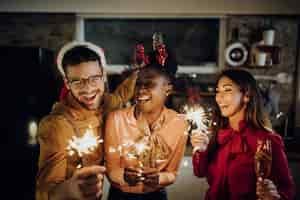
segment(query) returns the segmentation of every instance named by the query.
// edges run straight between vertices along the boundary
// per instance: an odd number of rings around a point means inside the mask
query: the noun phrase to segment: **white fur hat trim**
[[[101,64],[102,65],[105,79],[107,79],[106,74],[106,70],[105,70],[107,66],[105,57],[103,49],[89,42],[85,42],[73,41],[72,42],[65,44],[61,49],[58,54],[57,59],[57,66],[59,71],[64,78],[66,76],[62,66],[62,61],[65,54],[68,51],[75,47],[80,46],[84,46],[95,52],[100,58]]]

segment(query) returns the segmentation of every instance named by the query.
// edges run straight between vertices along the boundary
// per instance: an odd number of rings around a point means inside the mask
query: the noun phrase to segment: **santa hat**
[[[89,42],[73,41],[64,45],[60,50],[57,56],[56,63],[57,61],[57,67],[59,71],[63,78],[66,78],[66,75],[63,68],[62,63],[65,53],[72,49],[79,46],[83,46],[91,50],[97,54],[99,56],[101,64],[103,68],[103,74],[105,83],[107,80],[107,76],[106,69],[107,67],[106,60],[103,49]],[[65,85],[64,86],[61,91],[60,95],[60,99],[62,99],[68,94],[67,89]]]

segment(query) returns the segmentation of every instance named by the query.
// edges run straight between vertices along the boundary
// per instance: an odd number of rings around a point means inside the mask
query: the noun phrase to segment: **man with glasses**
[[[57,63],[64,80],[68,92],[62,100],[54,105],[50,115],[46,116],[40,123],[38,137],[40,145],[39,170],[37,177],[36,200],[59,199],[101,199],[102,191],[103,175],[105,171],[105,167],[99,165],[103,163],[103,147],[101,142],[87,154],[81,155],[67,148],[75,138],[82,138],[87,133],[92,133],[92,137],[97,138],[100,142],[102,138],[102,118],[106,113],[119,107],[128,101],[133,95],[137,74],[138,73],[134,73],[118,87],[114,93],[108,94],[105,87],[106,77],[104,69],[105,65],[104,55],[102,49],[90,43],[84,42],[83,43],[73,42],[64,46],[58,55]]]

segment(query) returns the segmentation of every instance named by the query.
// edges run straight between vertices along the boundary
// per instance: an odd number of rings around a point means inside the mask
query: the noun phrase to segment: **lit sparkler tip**
[[[145,143],[141,142],[139,144],[138,142],[135,146],[136,150],[138,155],[142,154],[143,152],[149,148]]]
[[[136,159],[137,158],[134,154],[130,153],[128,153],[127,156],[128,159]]]
[[[116,151],[117,150],[113,147],[109,147],[109,153],[115,153]]]
[[[197,106],[192,106],[190,107],[186,105],[183,107],[185,114],[185,119],[189,121],[192,125],[191,126],[195,125],[196,126],[196,130],[198,130],[201,132],[206,133],[210,132],[208,130],[211,123],[211,116],[210,114],[212,110],[211,108],[204,109],[203,107],[199,105]]]
[[[79,164],[75,167],[78,169],[82,168],[82,166],[83,165]]]
[[[69,151],[69,156],[75,155],[73,154],[76,153],[72,150]]]
[[[119,152],[122,152],[122,148],[123,149],[121,145],[119,145],[117,149]]]

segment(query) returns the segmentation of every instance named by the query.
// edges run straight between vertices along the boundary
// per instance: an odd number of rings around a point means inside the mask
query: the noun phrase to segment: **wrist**
[[[68,196],[65,194],[69,194],[70,189],[68,185],[70,185],[66,182],[68,181],[64,181],[64,182],[57,184],[50,189],[48,194],[49,198],[49,200],[61,200],[68,199]]]
[[[198,147],[194,147],[192,150],[192,153],[193,155],[200,150],[199,149]]]
[[[197,152],[202,152],[206,151],[207,147],[207,145],[204,146],[204,145],[199,146],[201,145],[197,146],[194,146],[192,151],[192,155],[193,154]]]
[[[175,176],[173,173],[169,172],[160,172],[159,174],[159,178],[158,182],[160,186],[166,186],[173,183],[174,182],[176,177]]]

